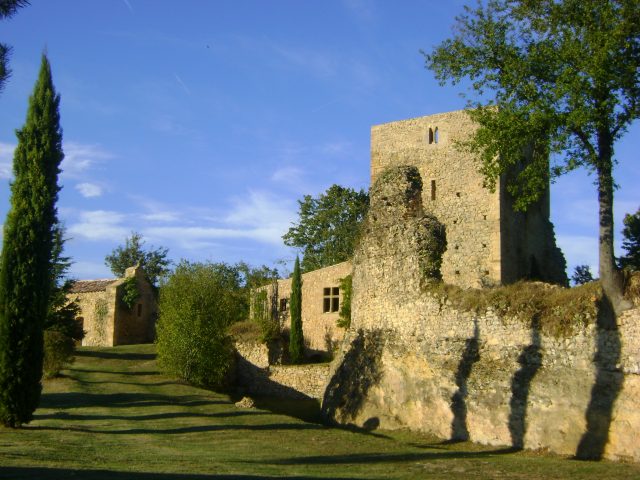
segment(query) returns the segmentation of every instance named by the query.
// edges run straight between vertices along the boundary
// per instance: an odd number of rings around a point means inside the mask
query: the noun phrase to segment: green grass
[[[161,375],[157,370],[153,345],[95,349],[81,348],[74,365],[60,378],[46,381],[41,404],[34,421],[20,430],[0,429],[0,478],[70,478],[115,480],[281,478],[355,478],[378,479],[405,478],[533,479],[596,478],[619,479],[640,478],[640,466],[608,462],[587,462],[529,452],[512,453],[507,450],[465,443],[447,444],[430,437],[406,431],[368,433],[327,427],[299,418],[314,419],[313,405],[261,400],[258,409],[238,409],[229,396],[192,387]],[[296,417],[281,413],[292,412]]]

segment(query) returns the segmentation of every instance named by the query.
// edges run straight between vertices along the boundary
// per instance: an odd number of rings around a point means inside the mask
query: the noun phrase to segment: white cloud
[[[113,155],[97,145],[85,144],[74,142],[66,142],[63,147],[65,153],[65,157],[61,166],[63,176],[70,178],[82,178],[86,172],[108,159],[113,158]]]
[[[15,148],[15,144],[0,142],[0,178],[4,179],[8,179],[12,178],[13,174],[12,170],[13,156]]]
[[[81,195],[87,198],[100,197],[103,193],[103,188],[99,185],[91,183],[86,182],[75,185],[75,188],[79,191]]]
[[[78,223],[71,224],[68,230],[71,235],[81,237],[90,240],[110,240],[121,241],[129,234],[130,229],[121,224],[126,217],[125,215],[117,212],[101,210],[85,211],[80,213],[80,219]]]
[[[289,185],[295,185],[300,183],[302,179],[304,172],[300,168],[296,167],[291,167],[289,166],[276,169],[272,175],[271,178],[272,181],[279,182]]]

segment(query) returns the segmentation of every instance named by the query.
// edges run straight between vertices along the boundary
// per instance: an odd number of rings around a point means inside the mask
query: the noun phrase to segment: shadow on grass
[[[170,405],[184,407],[189,406],[224,405],[230,405],[229,401],[207,400],[203,400],[202,397],[192,396],[182,396],[166,395],[143,393],[124,393],[100,394],[81,392],[68,392],[64,393],[48,393],[41,396],[40,408],[54,408],[58,409],[75,408],[100,407],[119,408],[165,406]]]
[[[120,375],[135,376],[146,376],[159,375],[162,373],[159,371],[151,371],[129,372],[117,370],[110,371],[106,370],[86,369],[72,368],[68,368],[64,371],[71,372],[91,373],[102,374]],[[69,375],[70,378],[76,378]]]
[[[304,423],[299,424],[281,423],[271,423],[273,424],[253,425],[234,424],[214,425],[200,425],[185,427],[163,429],[161,428],[136,428],[121,430],[105,430],[90,428],[82,428],[66,426],[59,427],[43,426],[24,426],[23,430],[54,431],[59,431],[85,433],[89,434],[126,435],[143,435],[147,434],[158,435],[186,434],[191,433],[242,430],[252,431],[291,430],[320,430],[326,428],[319,425]]]
[[[322,419],[319,400],[315,399],[292,399],[264,396],[255,396],[251,395],[255,407],[262,410],[266,410],[272,413],[292,417],[309,423],[322,424]],[[231,398],[234,402],[240,399],[241,395],[235,395]]]
[[[255,415],[266,415],[269,413],[252,410],[250,411],[234,411],[214,413],[209,414],[190,412],[171,412],[156,414],[128,416],[112,415],[101,415],[97,414],[93,415],[69,414],[65,412],[58,412],[54,414],[34,415],[34,420],[52,420],[75,421],[92,421],[111,420],[134,421],[143,421],[182,418],[218,418],[235,417]]]
[[[155,353],[138,353],[126,352],[96,351],[79,349],[73,354],[77,357],[93,358],[123,360],[153,360],[157,357]]]
[[[78,478],[85,480],[197,480],[226,480],[259,479],[270,479],[283,478],[280,476],[234,474],[222,474],[222,475],[170,473],[128,472],[119,471],[67,469],[36,467],[0,467],[0,478],[15,479],[38,479],[50,480],[55,479]],[[286,479],[297,480],[311,480],[319,477],[295,476],[287,476]],[[351,477],[322,477],[331,480],[345,480]]]
[[[388,463],[424,461],[446,459],[476,459],[492,457],[493,456],[514,453],[514,448],[472,452],[458,451],[453,451],[441,449],[437,452],[403,453],[392,454],[383,452],[376,453],[314,456],[298,457],[286,458],[269,462],[262,461],[259,463],[267,463],[277,465],[330,465],[353,464],[365,464]]]

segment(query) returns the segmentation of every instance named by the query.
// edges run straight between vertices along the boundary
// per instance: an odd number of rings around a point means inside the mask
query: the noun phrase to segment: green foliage
[[[426,63],[440,81],[456,83],[468,78],[475,100],[469,101],[469,114],[479,127],[464,147],[479,156],[486,186],[494,189],[500,178],[506,178],[508,191],[515,197],[515,208],[523,210],[542,196],[547,189],[548,179],[580,167],[596,173],[599,205],[600,273],[603,286],[617,313],[629,307],[622,299],[623,278],[615,263],[613,247],[613,185],[614,145],[640,115],[640,0],[549,0],[529,1],[490,0],[465,8],[465,13],[458,17],[454,37],[445,41],[426,57]],[[488,97],[494,98],[485,106]]]
[[[211,387],[223,387],[234,360],[233,349],[227,329],[232,324],[246,317],[247,312],[245,295],[238,268],[224,263],[191,263],[183,260],[163,284],[160,290],[159,315],[157,330],[158,363],[165,372],[175,375],[195,385]]]
[[[57,330],[45,330],[44,335],[44,352],[43,373],[46,378],[54,377],[59,375],[60,371],[72,362],[75,348],[74,341],[72,338]]]
[[[130,237],[126,238],[124,246],[119,246],[113,250],[110,254],[105,257],[105,263],[117,277],[123,277],[127,268],[138,265],[142,266],[149,282],[153,285],[157,286],[159,279],[170,271],[169,268],[172,262],[167,257],[169,249],[160,247],[156,248],[152,247],[146,249],[142,235],[136,232],[132,232]]]
[[[339,285],[342,296],[342,301],[339,312],[339,317],[337,321],[337,326],[346,329],[350,327],[351,321],[351,308],[352,286],[352,274],[340,279]]]
[[[363,190],[357,191],[337,185],[333,185],[316,199],[306,194],[299,203],[299,223],[290,228],[283,237],[284,243],[289,246],[301,248],[303,253],[302,270],[306,272],[348,260],[353,254],[360,225],[368,209],[369,203],[368,194]]]
[[[289,348],[290,360],[293,364],[302,363],[304,352],[304,342],[302,326],[302,283],[299,257],[296,257],[292,279],[290,303],[290,314],[291,320]]]
[[[14,180],[11,186],[11,206],[5,222],[0,277],[0,420],[4,425],[15,428],[30,421],[40,399],[43,358],[43,328],[48,309],[51,286],[51,263],[54,229],[57,222],[55,206],[59,189],[57,182],[60,164],[63,158],[61,129],[59,119],[59,98],[53,86],[49,62],[43,54],[39,76],[32,94],[24,127],[16,133],[19,141],[14,154]]]
[[[624,227],[622,232],[623,236],[623,240],[622,245],[626,252],[626,255],[619,258],[619,263],[621,267],[630,270],[640,271],[640,208],[635,214],[626,214],[623,221]]]
[[[8,66],[9,57],[11,52],[11,47],[5,44],[0,43],[0,92],[1,92],[5,84],[11,73],[11,72]],[[0,0],[0,20],[9,18],[15,14],[19,8],[30,4],[28,0]]]
[[[279,337],[280,333],[279,323],[273,314],[273,306],[266,290],[262,290],[254,292],[251,298],[251,314],[252,312],[251,321],[258,325],[261,333],[260,337],[260,341],[264,343],[274,340]]]
[[[591,282],[595,280],[589,266],[587,265],[577,265],[571,278],[574,285],[582,285]]]
[[[140,294],[137,283],[137,279],[134,277],[130,277],[125,279],[122,285],[122,292],[121,301],[127,308],[127,309],[131,310],[140,296]]]

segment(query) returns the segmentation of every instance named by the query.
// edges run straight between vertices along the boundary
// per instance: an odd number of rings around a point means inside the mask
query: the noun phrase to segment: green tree
[[[11,52],[11,47],[0,42],[0,92],[2,91],[7,80],[11,73],[11,72],[8,66],[9,59]],[[10,18],[16,13],[19,8],[29,5],[29,0],[0,0],[0,20]]]
[[[599,206],[599,271],[605,293],[618,313],[629,306],[622,296],[623,278],[614,258],[613,186],[614,144],[626,131],[630,123],[639,116],[640,0],[489,0],[465,9],[465,13],[458,17],[454,36],[446,40],[426,56],[426,64],[443,84],[450,80],[454,85],[464,79],[470,79],[470,89],[476,100],[469,100],[469,113],[479,126],[467,148],[479,155],[487,186],[494,187],[503,174],[517,171],[508,181],[508,189],[517,199],[515,207],[522,210],[536,200],[547,187],[550,178],[580,167],[595,173]],[[523,164],[523,152],[528,152],[528,160]]]
[[[157,286],[159,279],[170,271],[169,268],[172,262],[167,257],[169,249],[160,247],[157,248],[151,247],[147,249],[144,246],[145,242],[141,234],[136,232],[132,232],[130,237],[125,238],[125,246],[119,246],[113,250],[110,254],[105,257],[105,263],[117,277],[123,277],[127,268],[138,265],[142,266],[147,277],[150,283]]]
[[[0,419],[4,425],[15,428],[30,421],[40,399],[43,362],[43,327],[47,314],[51,284],[51,260],[55,227],[57,223],[56,204],[59,188],[57,183],[60,164],[63,158],[59,108],[60,98],[54,88],[48,59],[43,55],[38,79],[31,97],[24,127],[16,132],[18,140],[13,163],[14,179],[11,185],[11,206],[5,222],[0,275]]]
[[[626,214],[623,221],[624,227],[622,232],[623,236],[622,246],[626,251],[626,255],[619,258],[619,263],[622,268],[633,270],[640,271],[640,209],[634,214]]]
[[[576,285],[582,285],[591,282],[595,280],[589,266],[587,265],[579,265],[575,267],[574,272],[571,278],[572,282]]]
[[[332,185],[327,191],[316,198],[306,194],[299,202],[299,220],[297,224],[291,227],[283,237],[284,243],[289,246],[302,249],[303,258],[301,266],[303,271],[306,272],[348,260],[353,254],[360,225],[368,209],[369,203],[368,193],[363,190],[357,191],[337,185]]]
[[[157,326],[157,344],[158,362],[161,369],[170,374],[175,375],[195,385],[210,387],[220,387],[225,385],[228,374],[233,364],[233,350],[230,338],[227,333],[227,328],[233,323],[246,318],[247,313],[241,276],[237,267],[222,263],[191,263],[183,260],[163,283],[160,290],[159,315]]]
[[[299,257],[296,257],[292,279],[290,303],[290,319],[291,319],[289,348],[290,359],[293,364],[301,363],[303,359],[304,349],[304,342],[302,326],[302,283]]]

